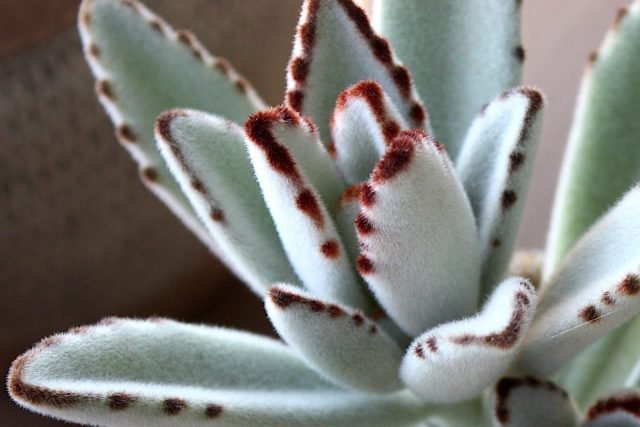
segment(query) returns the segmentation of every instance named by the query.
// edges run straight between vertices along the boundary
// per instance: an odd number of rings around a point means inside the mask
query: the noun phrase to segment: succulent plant
[[[13,362],[7,384],[14,401],[31,410],[66,420],[94,425],[355,426],[640,426],[640,320],[632,320],[640,310],[640,186],[640,118],[640,0],[620,12],[602,48],[591,57],[581,94],[555,205],[544,264],[539,254],[517,254],[509,270],[531,173],[545,100],[536,88],[518,87],[524,53],[519,37],[520,2],[511,0],[448,2],[437,0],[385,0],[375,3],[374,20],[383,38],[371,28],[366,14],[350,0],[305,0],[288,69],[285,105],[267,109],[254,90],[225,60],[211,56],[191,33],[175,30],[135,0],[84,0],[78,24],[100,100],[114,122],[117,137],[139,163],[142,179],[264,302],[268,316],[283,342],[241,331],[181,323],[163,319],[110,319],[47,338]]]

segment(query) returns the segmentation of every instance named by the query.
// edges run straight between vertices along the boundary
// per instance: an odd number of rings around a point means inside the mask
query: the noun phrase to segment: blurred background
[[[41,338],[79,324],[92,323],[108,315],[131,316],[162,315],[186,321],[213,323],[270,333],[260,301],[247,290],[138,182],[136,167],[116,141],[109,121],[93,94],[93,79],[82,57],[75,21],[78,0],[0,0],[0,372],[6,373],[12,360]],[[551,203],[578,87],[589,53],[598,47],[616,11],[627,1],[533,0],[524,2],[525,83],[542,88],[550,101],[535,170],[518,246],[537,249],[543,247]],[[192,29],[215,55],[226,57],[244,74],[271,105],[281,103],[284,86],[284,75],[301,0],[145,0],[148,5],[176,27]],[[6,427],[64,425],[18,409],[4,393],[0,393],[0,424]]]

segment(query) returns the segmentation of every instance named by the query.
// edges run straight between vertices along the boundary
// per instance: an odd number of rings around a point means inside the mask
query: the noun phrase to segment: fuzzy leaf
[[[360,312],[351,308],[315,298],[290,286],[278,285],[270,290],[265,302],[266,309],[272,324],[284,341],[299,352],[307,364],[334,383],[350,388],[386,393],[402,389],[402,384],[398,376],[398,370],[402,356],[402,350],[375,323]]]
[[[636,186],[586,233],[567,256],[560,268],[548,281],[542,291],[544,296],[540,305],[536,319],[527,338],[521,364],[524,369],[540,374],[551,372],[599,337],[619,326],[640,312],[640,246],[637,241],[640,234],[640,186]]]
[[[416,93],[408,70],[397,62],[388,42],[374,33],[364,11],[354,4],[352,0],[305,0],[298,25],[291,59],[288,68],[286,101],[288,106],[299,112],[310,116],[319,127],[323,141],[328,144],[329,138],[329,121],[338,95],[348,87],[363,80],[373,80],[379,83],[397,106],[401,114],[412,128],[424,127],[426,113]]]
[[[245,125],[249,154],[267,205],[274,220],[283,245],[293,267],[307,289],[320,297],[341,302],[368,311],[372,306],[372,302],[356,276],[335,226],[328,207],[337,208],[341,192],[344,187],[326,151],[319,141],[315,129],[293,110],[285,107],[278,107],[252,115]]]
[[[330,122],[334,156],[337,165],[347,184],[356,184],[368,179],[375,166],[384,153],[387,146],[400,131],[407,129],[407,125],[388,96],[376,82],[370,81],[363,81],[342,92],[339,97]]]
[[[251,113],[262,107],[263,103],[244,79],[237,74],[222,58],[213,58],[190,32],[173,30],[167,23],[135,0],[84,0],[79,13],[79,29],[87,60],[97,81],[96,88],[100,101],[112,120],[119,140],[138,163],[144,183],[202,240],[217,253],[216,245],[199,220],[160,156],[154,141],[154,125],[156,118],[161,112],[174,107],[186,107],[209,111],[241,123]]]
[[[218,244],[225,257],[248,282],[255,292],[263,296],[274,282],[283,281],[298,282],[297,277],[291,268],[257,184],[244,142],[244,132],[238,125],[223,118],[191,110],[172,110],[161,115],[157,121],[156,132],[159,148],[169,167],[198,215]]]
[[[512,256],[533,168],[542,116],[543,98],[538,90],[527,88],[518,88],[504,93],[486,107],[473,122],[456,163],[456,169],[468,195],[476,218],[482,254],[482,288],[485,294],[503,278]]]
[[[640,390],[636,389],[624,389],[600,399],[596,402],[587,410],[586,417],[583,427],[640,427]]]
[[[561,374],[560,381],[582,407],[591,403],[598,397],[616,391],[621,385],[630,386],[639,386],[640,364],[640,349],[637,344],[640,340],[640,317],[637,317],[629,323],[605,335],[595,343],[577,356]]]
[[[549,381],[530,377],[507,377],[500,380],[493,389],[490,397],[492,412],[492,419],[494,427],[535,427],[542,426],[565,427],[576,427],[578,422],[578,413],[576,405],[566,391]]]
[[[402,379],[411,390],[427,401],[448,403],[462,401],[477,396],[506,372],[518,352],[521,343],[535,312],[536,298],[533,286],[523,278],[510,278],[499,285],[488,300],[482,312],[471,318],[440,325],[418,337],[410,346],[403,360],[400,373]]]
[[[473,215],[464,191],[442,146],[421,131],[406,131],[397,136],[375,169],[369,182],[360,195],[362,210],[356,221],[363,254],[358,258],[358,268],[382,306],[404,331],[414,336],[439,323],[469,315],[475,310],[478,298],[479,252]]]
[[[628,188],[640,179],[640,115],[636,104],[640,98],[640,63],[637,59],[640,55],[640,1],[635,1],[629,8],[621,9],[600,51],[594,54],[583,81],[554,205],[545,263],[545,277],[550,277],[574,244],[600,216],[604,214]]]
[[[226,329],[187,325],[167,320],[139,321],[135,320],[110,319],[103,324],[73,329],[68,333],[48,338],[16,360],[10,373],[9,386],[13,398],[20,404],[38,412],[71,421],[109,426],[165,426],[178,424],[182,426],[205,426],[218,423],[229,427],[262,426],[369,426],[374,424],[384,426],[408,425],[416,421],[424,410],[408,394],[397,394],[382,398],[339,390],[327,383],[306,367],[287,347],[272,339]]]
[[[416,87],[429,109],[431,123],[436,137],[445,144],[451,157],[456,159],[468,128],[478,110],[502,92],[519,84],[524,54],[520,39],[520,2],[512,0],[497,0],[493,1],[477,0],[453,1],[431,0],[377,0],[374,4],[374,24],[394,47],[399,58],[413,71]]]

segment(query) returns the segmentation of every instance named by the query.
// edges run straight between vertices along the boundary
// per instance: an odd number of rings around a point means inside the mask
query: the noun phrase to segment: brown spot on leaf
[[[501,200],[501,204],[503,211],[505,211],[509,209],[516,203],[517,199],[517,194],[512,190],[506,190],[502,192]]]
[[[340,249],[338,243],[335,239],[330,239],[322,244],[320,249],[322,253],[326,258],[333,259],[337,259],[340,254]]]
[[[305,81],[309,71],[309,61],[305,58],[299,57],[293,59],[289,65],[291,72],[292,77],[297,81],[301,82]]]
[[[599,56],[598,51],[594,51],[592,52],[591,52],[588,58],[588,62],[590,66],[593,66],[597,61]]]
[[[383,183],[391,179],[408,167],[413,157],[416,143],[414,139],[406,136],[403,131],[400,135],[393,140],[389,148],[372,173],[372,181],[377,184]]]
[[[435,337],[431,337],[426,340],[426,344],[430,351],[434,353],[435,353],[438,351],[438,347],[437,342]]]
[[[376,201],[376,192],[370,184],[366,183],[361,186],[359,198],[362,205],[366,207],[370,207],[374,205]]]
[[[500,247],[502,243],[500,239],[496,238],[494,238],[491,243],[491,246],[495,248]]]
[[[615,30],[619,29],[621,23],[627,15],[628,15],[629,11],[628,7],[621,7],[617,12],[613,22],[612,27]]]
[[[640,290],[640,276],[632,274],[629,274],[621,281],[617,288],[618,292],[628,296],[632,296],[637,294]]]
[[[250,85],[246,79],[242,78],[239,78],[235,80],[234,84],[237,89],[242,93],[247,93],[250,89]]]
[[[354,202],[358,201],[361,191],[363,184],[357,184],[347,187],[341,195],[340,200],[340,205],[345,206]]]
[[[327,313],[333,318],[341,316],[345,314],[345,312],[342,308],[337,305],[333,304],[329,304],[327,307]]]
[[[93,58],[97,58],[99,57],[101,53],[100,50],[96,44],[90,43],[87,48],[87,51],[89,55],[95,57]]]
[[[401,93],[406,97],[410,96],[412,82],[410,73],[406,67],[398,65],[392,68],[392,77],[394,81],[399,88]]]
[[[205,410],[205,414],[207,418],[215,418],[219,416],[223,413],[224,407],[218,404],[210,404],[206,406]]]
[[[221,209],[217,208],[213,208],[210,213],[210,216],[213,221],[218,222],[223,222],[225,221],[225,217],[224,213]]]
[[[601,298],[601,302],[606,305],[611,305],[615,303],[615,302],[610,292],[604,292]]]
[[[420,126],[425,122],[426,118],[426,112],[424,107],[420,104],[416,102],[412,106],[410,110],[409,114],[413,121],[416,126]]]
[[[159,177],[157,169],[151,166],[145,166],[141,171],[141,176],[143,180],[150,183],[154,183],[158,181]]]
[[[324,226],[324,216],[320,207],[318,200],[312,191],[308,189],[303,189],[297,196],[295,201],[297,208],[310,218],[318,228],[322,229]]]
[[[163,401],[163,411],[168,415],[174,416],[179,414],[183,409],[187,408],[188,404],[184,399],[176,398],[168,398]]]
[[[422,345],[423,344],[418,343],[415,347],[414,349],[414,353],[418,358],[425,359],[424,349]]]
[[[369,258],[364,255],[360,255],[357,260],[356,262],[358,271],[363,275],[373,274],[375,270],[373,262]]]
[[[522,63],[523,62],[525,61],[526,55],[525,48],[524,50],[523,46],[519,45],[514,50],[514,54],[517,60]]]
[[[107,397],[107,403],[110,409],[117,410],[123,410],[129,407],[129,405],[137,400],[135,396],[125,393],[113,393]]]
[[[509,159],[509,174],[511,175],[515,173],[524,163],[526,158],[526,156],[523,152],[517,151],[515,151],[510,154]]]
[[[364,236],[368,235],[374,232],[375,228],[368,217],[362,213],[359,213],[355,219],[355,223],[356,229],[359,235]]]
[[[130,126],[126,124],[120,124],[116,129],[116,134],[119,140],[126,143],[135,143],[137,140],[137,136]]]
[[[286,176],[297,184],[301,184],[302,178],[298,171],[297,166],[287,147],[277,142],[272,132],[272,128],[274,124],[284,122],[288,124],[296,124],[299,120],[299,115],[294,111],[285,107],[278,107],[259,112],[251,115],[245,124],[245,130],[247,135],[251,141],[263,150],[271,167],[277,172]]]
[[[103,96],[112,100],[114,99],[114,93],[111,87],[110,81],[103,79],[96,81],[96,91],[98,94]]]
[[[162,24],[157,19],[153,19],[149,21],[149,23],[152,29],[160,34],[164,35],[164,29]]]
[[[224,74],[228,76],[231,72],[232,68],[229,62],[224,58],[219,57],[214,60],[213,66],[218,70]]]
[[[586,322],[594,322],[600,319],[601,315],[597,309],[594,305],[590,305],[585,307],[579,312],[579,317]]]
[[[362,325],[364,322],[364,316],[360,313],[356,313],[351,316],[355,324],[358,326]]]

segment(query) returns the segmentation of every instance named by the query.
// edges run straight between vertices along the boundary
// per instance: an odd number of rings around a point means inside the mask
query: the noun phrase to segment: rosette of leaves
[[[210,55],[190,32],[176,30],[133,0],[84,0],[78,24],[100,100],[114,122],[117,137],[138,163],[143,181],[264,300],[268,317],[284,342],[229,329],[183,324],[165,319],[110,319],[45,339],[14,362],[7,383],[12,397],[23,407],[61,419],[94,425],[277,426],[640,426],[638,320],[631,320],[640,310],[640,187],[640,119],[640,1],[621,11],[602,48],[592,56],[583,85],[558,194],[544,266],[522,256],[529,279],[508,270],[532,169],[545,101],[539,90],[518,86],[524,54],[519,38],[520,1],[388,0],[375,3],[376,33],[364,12],[349,0],[305,0],[287,73],[285,105],[267,109],[251,86],[224,60]]]

